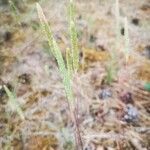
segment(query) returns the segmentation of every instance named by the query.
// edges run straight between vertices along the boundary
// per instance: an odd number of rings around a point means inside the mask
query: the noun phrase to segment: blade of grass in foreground
[[[53,41],[54,47],[55,55],[58,65],[61,77],[63,78],[63,82],[65,89],[68,100],[72,101],[73,99],[73,95],[71,85],[71,80],[68,74],[68,72],[65,66],[65,65],[60,49],[59,50],[58,46],[55,40]]]
[[[9,4],[12,12],[15,18],[17,23],[20,25],[21,25],[20,19],[20,15],[18,9],[15,5],[13,1],[9,0]]]
[[[16,97],[4,84],[4,88],[9,99],[9,104],[13,111],[15,110],[23,121],[25,118],[23,112],[20,107],[18,103],[17,102]]]
[[[41,7],[37,2],[37,9],[41,24],[43,28],[45,34],[46,34],[49,44],[50,47],[53,52],[54,56],[55,57],[57,61],[60,74],[63,80],[64,87],[66,92],[67,98],[70,101],[74,100],[73,99],[73,95],[71,85],[71,80],[68,74],[68,72],[65,66],[65,63],[61,52],[57,44],[57,43],[53,37],[50,27],[48,24],[48,23]]]
[[[48,25],[47,21],[43,13],[42,9],[39,4],[37,4],[37,8],[39,16],[41,23],[41,24],[44,28],[44,32],[45,31],[49,42],[53,49],[54,55],[55,59],[56,58],[61,77],[63,78],[63,82],[66,94],[68,101],[69,106],[72,120],[74,122],[75,126],[75,135],[77,143],[77,150],[78,148],[78,147],[82,147],[83,150],[83,147],[80,132],[78,124],[76,111],[74,103],[74,99],[73,92],[71,84],[72,79],[70,77],[69,72],[73,71],[72,70],[72,63],[74,63],[74,70],[75,72],[78,68],[78,61],[77,57],[80,55],[76,56],[78,52],[79,51],[73,51],[74,54],[71,54],[71,58],[70,55],[70,50],[68,54],[68,52],[66,60],[68,64],[67,63],[67,68],[66,68],[64,60],[62,56],[62,54],[58,46],[56,41],[55,40],[52,35],[52,33],[49,26]],[[77,40],[77,34],[74,29],[75,29],[75,24],[71,22],[71,28],[72,40],[70,40],[74,43],[72,43],[75,48],[78,46],[76,44]],[[70,2],[72,2],[71,0]],[[47,29],[48,27],[48,31]],[[70,62],[71,60],[71,64]]]

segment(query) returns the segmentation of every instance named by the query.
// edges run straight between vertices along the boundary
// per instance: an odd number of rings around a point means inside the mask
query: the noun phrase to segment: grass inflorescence
[[[74,7],[73,2],[74,1],[70,0],[69,7],[69,23],[71,44],[71,48],[67,48],[66,51],[66,56],[65,61],[62,55],[61,51],[56,41],[53,36],[51,28],[46,18],[40,5],[37,2],[37,8],[38,14],[42,28],[47,38],[49,45],[51,51],[57,62],[61,78],[62,78],[64,87],[66,94],[70,110],[71,114],[72,121],[74,122],[76,129],[75,128],[76,146],[78,147],[82,147],[82,143],[79,129],[77,116],[75,107],[75,98],[73,94],[73,90],[72,85],[73,76],[77,71],[79,67],[79,54],[78,45],[77,32],[75,24]]]

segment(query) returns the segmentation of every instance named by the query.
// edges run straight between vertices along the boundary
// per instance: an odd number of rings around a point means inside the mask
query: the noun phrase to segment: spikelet
[[[71,79],[72,79],[73,73],[72,59],[70,50],[68,47],[66,50],[66,62],[67,66],[68,74],[70,78]]]
[[[75,24],[75,20],[74,9],[73,0],[70,0],[69,9],[69,15],[70,19],[69,21],[70,31],[71,47],[72,56],[73,62],[73,68],[75,72],[78,70],[79,66],[79,54],[78,43],[77,32]]]
[[[37,2],[36,4],[37,11],[38,13],[38,17],[39,17],[42,29],[48,40],[48,43],[51,51],[53,55],[55,55],[54,51],[53,42],[53,38],[51,29],[45,16],[41,7]]]

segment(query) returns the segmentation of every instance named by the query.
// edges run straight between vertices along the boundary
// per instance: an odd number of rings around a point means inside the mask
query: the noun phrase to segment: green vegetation
[[[69,23],[70,31],[71,47],[71,53],[72,51],[71,55],[73,63],[73,67],[74,71],[77,71],[79,67],[79,54],[78,45],[77,32],[75,24],[75,9],[73,4],[73,0],[70,0],[69,9]]]
[[[60,49],[59,49],[58,45],[53,36],[52,33],[50,26],[47,21],[42,10],[42,9],[38,3],[37,4],[38,16],[39,16],[42,28],[48,40],[49,48],[50,46],[50,51],[56,59],[58,64],[60,74],[63,80],[64,87],[66,92],[67,98],[70,102],[73,101],[73,92],[71,86],[73,72],[76,72],[79,66],[79,54],[78,45],[77,34],[75,26],[74,10],[73,1],[70,1],[69,7],[70,21],[70,30],[71,46],[71,50],[69,49],[66,50],[66,60],[64,60]],[[65,61],[66,63],[68,65],[65,65]]]
[[[8,97],[9,97],[9,102],[8,103],[10,107],[12,110],[13,111],[17,112],[21,119],[24,120],[25,118],[23,112],[18,103],[17,100],[15,93],[11,92],[4,84],[4,88]]]
[[[79,130],[78,123],[76,115],[77,115],[75,109],[73,92],[72,85],[73,74],[76,73],[79,67],[79,52],[78,47],[77,32],[75,27],[74,8],[73,2],[74,1],[70,0],[69,6],[69,10],[70,20],[69,18],[70,30],[71,48],[72,49],[67,48],[66,53],[66,57],[64,61],[63,57],[60,48],[59,48],[57,43],[52,34],[51,28],[47,21],[42,9],[40,5],[37,2],[37,7],[38,15],[40,20],[41,26],[47,38],[50,49],[51,50],[50,53],[52,53],[56,60],[57,61],[60,74],[61,77],[63,81],[63,83],[68,101],[69,106],[71,114],[72,121],[74,122],[76,129],[75,134],[76,140],[78,144],[77,147],[82,147],[82,143]]]
[[[106,71],[107,75],[106,78],[106,82],[107,84],[111,84],[116,77],[118,69],[117,71],[117,69],[119,64],[118,63],[119,61],[117,53],[118,54],[120,50],[120,44],[121,40],[120,33],[120,17],[119,6],[119,2],[120,1],[116,0],[115,7],[116,26],[116,36],[115,47],[110,54],[111,55],[111,59],[107,65],[106,67]],[[124,49],[123,53],[125,58],[125,64],[127,64],[129,60],[130,47],[129,44],[129,39],[128,24],[127,17],[125,17],[124,20],[124,33],[125,31],[124,36]]]
[[[38,15],[40,19],[41,25],[44,32],[47,37],[50,49],[52,53],[56,59],[58,64],[60,74],[63,80],[63,82],[65,89],[68,100],[71,101],[73,100],[73,93],[71,87],[71,80],[67,72],[68,72],[66,66],[65,67],[65,62],[62,55],[61,51],[58,46],[58,45],[53,36],[49,25],[43,13],[42,9],[38,3],[37,5]],[[69,73],[71,71],[70,69]]]
[[[70,49],[68,47],[66,50],[66,61],[68,73],[68,75],[70,78],[71,80],[73,76],[73,69],[72,58],[70,53]]]
[[[115,46],[110,54],[111,58],[106,67],[106,83],[110,85],[114,80],[115,79],[117,74],[118,58],[117,53],[119,52],[117,52],[119,48],[120,40],[120,17],[119,6],[119,2],[120,1],[116,0],[115,7],[115,12],[116,28],[116,33]]]
[[[150,92],[150,83],[145,83],[144,85],[144,89]]]
[[[20,20],[20,16],[18,8],[17,8],[15,3],[14,2],[10,0],[9,2],[12,13],[13,14],[15,19],[16,19],[16,22],[20,25],[21,25]]]
[[[2,53],[2,65],[0,83],[0,95],[2,108],[0,117],[2,121],[1,126],[3,130],[1,134],[4,141],[1,145],[5,147],[4,149],[11,149],[17,145],[30,149],[47,149],[83,150],[82,137],[84,140],[84,149],[95,149],[116,148],[116,146],[122,149],[131,142],[131,148],[138,142],[133,142],[125,137],[133,139],[136,137],[140,138],[141,130],[148,120],[147,102],[150,89],[149,79],[142,78],[145,73],[148,77],[149,73],[143,64],[139,64],[139,58],[137,62],[130,54],[134,54],[130,46],[129,29],[127,17],[121,17],[119,10],[119,0],[116,0],[115,7],[115,17],[113,20],[111,13],[107,10],[112,7],[112,3],[99,5],[100,11],[104,8],[107,8],[105,13],[97,11],[97,3],[91,2],[87,10],[85,8],[86,4],[77,3],[79,13],[78,20],[81,36],[86,36],[85,39],[80,37],[81,41],[78,41],[75,11],[75,6],[72,0],[68,5],[68,36],[70,40],[70,46],[66,38],[66,34],[60,34],[60,30],[66,30],[66,21],[62,13],[66,3],[60,3],[53,1],[48,1],[43,5],[37,2],[36,6],[40,22],[35,15],[35,5],[27,5],[27,11],[21,12],[14,0],[10,0],[5,8],[11,10],[10,14],[3,17],[7,27],[14,28],[18,30],[12,33],[10,29],[3,32],[2,27],[2,38],[7,40],[2,41],[2,49],[9,52],[14,52],[14,55]],[[52,31],[51,25],[44,15],[43,11],[47,12],[54,23],[58,43]],[[122,128],[115,129],[116,122],[125,125],[123,129],[130,132],[122,136]],[[116,137],[120,137],[125,138],[123,144],[120,140],[116,145],[116,140],[110,141],[113,139],[112,134]],[[57,75],[57,69],[64,88],[64,92],[61,91]],[[11,63],[4,60],[9,56],[19,58]],[[85,21],[92,18],[93,28],[89,32],[89,22]],[[115,21],[115,35],[106,29],[111,29]],[[43,42],[39,33],[39,27],[43,32],[45,37]],[[24,31],[25,39],[21,40],[22,46],[19,41]],[[137,45],[139,49],[144,49],[145,45]],[[83,51],[79,54],[79,44]],[[32,4],[36,1],[25,1]],[[24,100],[20,102],[25,106],[20,105],[19,99]],[[42,50],[49,56],[43,55]],[[59,13],[53,17],[55,11]],[[137,129],[136,124],[141,121]],[[8,16],[9,21],[4,19]],[[61,51],[59,44],[63,47]],[[148,81],[148,83],[143,84],[144,81]],[[123,14],[125,14],[124,9],[122,9]],[[135,126],[135,136],[133,131]],[[29,9],[33,10],[27,13]],[[17,44],[16,48],[13,43]],[[20,84],[13,85],[17,82]],[[142,145],[145,143],[140,141]],[[10,82],[13,86],[13,91]],[[144,129],[145,134],[147,129]],[[112,145],[107,144],[112,142]]]
[[[113,63],[111,63],[107,65],[106,72],[107,76],[106,77],[106,83],[109,85],[113,82],[116,76],[116,69]]]

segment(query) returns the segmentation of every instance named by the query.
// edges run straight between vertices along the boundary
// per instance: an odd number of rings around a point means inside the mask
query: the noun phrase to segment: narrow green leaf
[[[65,89],[68,100],[71,101],[73,100],[73,95],[70,80],[67,69],[66,69],[64,61],[60,50],[58,47],[58,46],[55,40],[53,40],[54,49],[55,53],[55,57],[57,61],[61,77],[63,78],[63,82]]]
[[[4,90],[5,88],[6,94],[7,94],[9,98],[9,102],[10,106],[12,109],[13,110],[15,110],[23,121],[25,118],[22,110],[17,102],[15,95],[4,85]]]
[[[13,1],[9,0],[9,4],[12,12],[15,18],[17,23],[20,25],[21,25],[20,20],[20,15],[18,9],[15,5]]]

